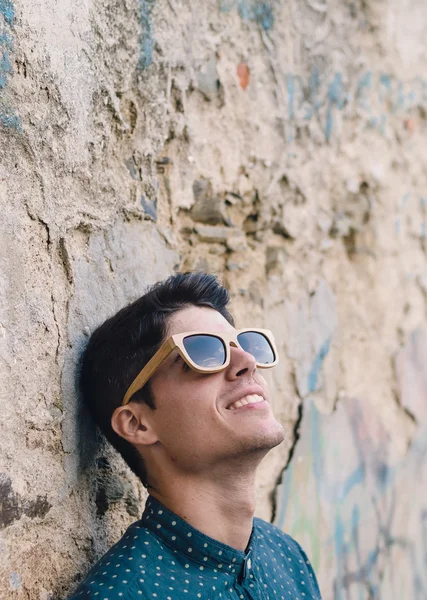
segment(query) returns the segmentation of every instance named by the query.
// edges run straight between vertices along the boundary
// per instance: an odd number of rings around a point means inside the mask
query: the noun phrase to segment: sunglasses
[[[131,399],[134,394],[144,386],[164,360],[176,349],[178,353],[191,369],[199,373],[216,373],[226,369],[230,362],[231,354],[230,346],[240,348],[254,357],[257,368],[270,368],[276,365],[278,361],[278,355],[273,336],[269,330],[261,329],[243,329],[228,333],[190,332],[172,335],[159,349],[136,377],[128,389],[123,399],[122,405],[126,405]]]

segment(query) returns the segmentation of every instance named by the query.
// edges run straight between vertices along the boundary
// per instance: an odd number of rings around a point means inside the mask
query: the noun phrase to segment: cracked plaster
[[[286,441],[266,458],[258,477],[258,514],[294,533],[312,555],[326,600],[357,592],[361,598],[421,598],[427,587],[421,542],[427,499],[419,485],[425,469],[425,381],[420,371],[426,336],[426,177],[419,157],[425,154],[427,100],[425,26],[427,10],[421,0],[366,1],[216,2],[72,0],[68,2],[0,0],[0,145],[0,371],[2,379],[0,474],[3,481],[0,584],[0,597],[15,600],[60,600],[136,516],[145,494],[121,462],[88,425],[75,394],[75,364],[91,328],[176,268],[213,270],[230,286],[236,322],[272,328],[283,360],[270,376],[275,412],[287,431]],[[387,531],[397,540],[404,529],[406,546],[385,552]],[[358,568],[368,556],[374,557],[370,570]],[[375,506],[383,506],[387,528],[379,518]],[[417,497],[416,506],[407,501],[409,493]]]

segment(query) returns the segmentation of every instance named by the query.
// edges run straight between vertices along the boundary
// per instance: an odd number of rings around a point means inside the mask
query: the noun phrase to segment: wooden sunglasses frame
[[[157,369],[171,353],[175,349],[185,362],[195,371],[199,373],[214,373],[222,371],[229,365],[231,357],[230,346],[241,347],[238,341],[238,336],[243,333],[250,332],[259,333],[265,337],[269,343],[274,353],[274,361],[268,364],[256,363],[258,368],[270,368],[274,366],[278,363],[278,354],[273,335],[270,330],[253,328],[238,329],[233,332],[224,332],[218,333],[198,331],[186,332],[172,335],[163,343],[159,349],[138,374],[129,387],[122,401],[123,406],[128,404],[134,394],[142,388],[152,376]],[[183,342],[186,337],[194,336],[201,335],[215,337],[219,339],[223,342],[225,349],[225,362],[218,367],[210,368],[203,368],[196,364],[187,353]]]

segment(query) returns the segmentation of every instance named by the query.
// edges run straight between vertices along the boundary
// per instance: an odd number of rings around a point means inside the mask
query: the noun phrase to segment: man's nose
[[[244,375],[252,375],[256,369],[256,362],[254,356],[245,351],[234,343],[230,342],[230,363],[227,369],[227,378],[231,379],[235,379]]]

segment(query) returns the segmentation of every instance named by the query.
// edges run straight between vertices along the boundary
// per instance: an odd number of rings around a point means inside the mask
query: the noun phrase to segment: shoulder
[[[258,535],[266,539],[272,544],[285,548],[289,551],[293,551],[299,554],[302,550],[301,546],[292,537],[285,533],[276,526],[259,518],[254,518],[254,525]]]
[[[145,567],[154,555],[158,554],[160,542],[152,533],[142,526],[140,520],[129,527],[121,539],[93,566],[84,580],[79,586],[69,600],[77,600],[81,598],[94,598],[103,597],[102,592],[113,591],[125,599],[130,591],[139,580],[144,577]]]
[[[301,545],[293,538],[274,525],[258,518],[254,518],[254,525],[257,535],[260,540],[260,546],[270,551],[273,562],[281,562],[289,572],[305,576],[305,580],[311,590],[313,599],[320,600],[321,596],[316,577],[311,563]]]

